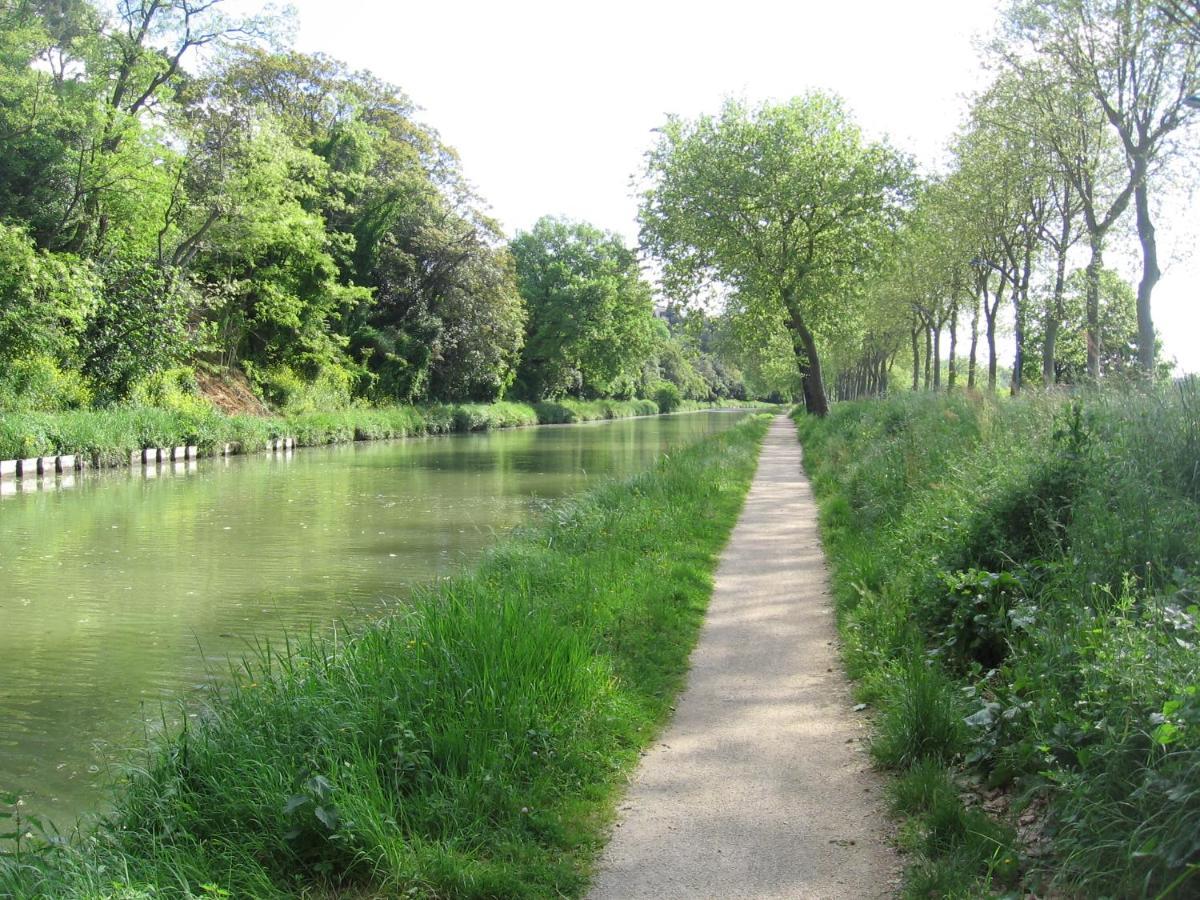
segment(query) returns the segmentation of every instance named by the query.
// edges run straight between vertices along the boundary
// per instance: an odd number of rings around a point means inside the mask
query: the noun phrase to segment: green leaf
[[[318,806],[315,810],[315,814],[319,821],[323,824],[331,831],[336,830],[339,820],[337,812],[334,807]]]
[[[1158,743],[1165,746],[1170,744],[1178,738],[1180,733],[1180,728],[1169,722],[1165,722],[1156,727],[1152,733],[1152,738]]]

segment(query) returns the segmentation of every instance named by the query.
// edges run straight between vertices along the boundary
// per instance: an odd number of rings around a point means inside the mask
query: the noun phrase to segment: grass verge
[[[839,404],[827,419],[797,418],[805,459],[818,497],[848,669],[858,681],[858,698],[880,708],[875,759],[897,773],[893,807],[907,820],[900,833],[914,855],[907,895],[980,897],[1020,890],[1071,896],[1184,897],[1200,892],[1200,684],[1196,664],[1200,593],[1200,390],[1194,380],[1158,392],[1039,396],[1000,402],[963,396],[902,396],[880,402]]]
[[[539,424],[558,424],[659,414],[657,405],[651,400],[561,401],[533,404],[507,402],[429,406],[355,407],[334,411],[272,416],[225,415],[200,403],[190,403],[187,408],[129,407],[49,413],[0,411],[0,460],[77,453],[97,465],[127,464],[131,454],[148,447],[196,446],[206,454],[227,443],[247,452],[263,448],[271,438],[294,437],[299,446],[315,446],[354,441],[485,430]],[[688,403],[688,411],[711,408],[775,408],[763,403],[724,401],[712,404]]]
[[[44,845],[0,858],[0,896],[105,898],[354,896],[557,897],[582,894],[617,790],[664,719],[682,680],[708,601],[715,562],[741,510],[768,418],[757,416],[665,459],[651,472],[601,487],[556,507],[543,521],[492,551],[474,572],[418,594],[406,613],[368,628],[349,641],[269,649],[239,672],[201,721],[152,750],[119,793],[111,821],[63,845]]]

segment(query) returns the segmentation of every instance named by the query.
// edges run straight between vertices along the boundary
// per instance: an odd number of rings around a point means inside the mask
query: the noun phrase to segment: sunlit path
[[[879,786],[861,749],[862,725],[856,721],[834,646],[835,631],[815,508],[792,423],[780,416],[771,426],[746,506],[721,561],[705,627],[694,655],[688,685],[671,726],[647,755],[624,802],[591,896],[596,900],[644,898],[689,898],[878,897],[892,894],[897,865],[888,843]]]

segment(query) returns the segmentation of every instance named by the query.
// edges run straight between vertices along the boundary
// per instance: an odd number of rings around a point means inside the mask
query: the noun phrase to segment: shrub
[[[17,411],[52,411],[87,408],[92,402],[92,392],[82,375],[74,369],[60,367],[52,357],[46,354],[33,354],[10,361],[6,366],[0,367],[0,410]]]
[[[653,397],[660,413],[666,414],[674,412],[679,408],[683,398],[679,389],[676,385],[670,382],[661,382],[655,390]]]

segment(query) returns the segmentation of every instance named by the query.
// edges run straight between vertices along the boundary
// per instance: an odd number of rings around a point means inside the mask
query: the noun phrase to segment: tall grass
[[[1157,392],[1040,396],[1002,402],[964,397],[901,396],[887,401],[839,405],[825,421],[800,417],[799,429],[820,502],[847,659],[864,699],[884,706],[876,754],[902,769],[936,758],[983,785],[1007,790],[1017,802],[1046,802],[1045,832],[1054,836],[1051,855],[1023,860],[1025,886],[1078,892],[1087,896],[1190,896],[1200,889],[1200,678],[1196,664],[1200,591],[1200,410],[1194,381]],[[911,883],[966,875],[967,894],[995,887],[997,872],[990,856],[970,859],[956,849],[950,866],[928,845]],[[966,740],[957,753],[924,753],[939,699],[958,704]],[[915,653],[945,686],[922,697],[906,660]],[[946,735],[936,745],[954,747]]]
[[[565,400],[531,405],[522,403],[460,404],[431,406],[357,407],[265,417],[243,415],[227,416],[197,403],[184,410],[144,406],[58,412],[0,411],[0,460],[62,454],[78,454],[98,465],[122,464],[142,448],[193,445],[207,453],[227,443],[246,451],[262,449],[271,438],[294,436],[299,446],[315,446],[362,440],[395,438],[425,434],[475,431],[539,424],[555,424],[659,414],[655,401],[581,401]],[[735,404],[728,402],[717,404],[695,404],[693,408],[726,408]],[[766,404],[748,402],[737,404],[740,408],[765,408]]]
[[[73,842],[0,859],[0,895],[105,897],[310,896],[562,897],[582,894],[614,793],[664,719],[679,687],[708,599],[715,562],[741,507],[767,421],[761,415],[675,454],[648,473],[607,485],[554,508],[542,522],[491,552],[475,572],[417,594],[407,611],[343,640],[310,641],[266,648],[242,667],[200,721],[151,749],[119,791],[111,821]]]

